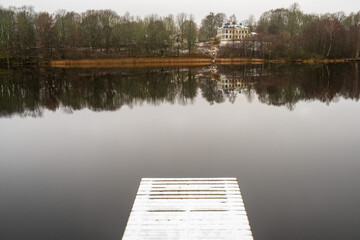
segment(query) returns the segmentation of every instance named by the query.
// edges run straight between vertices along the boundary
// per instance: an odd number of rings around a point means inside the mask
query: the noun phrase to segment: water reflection
[[[225,66],[213,66],[202,68],[173,68],[119,69],[44,69],[2,70],[0,74],[0,117],[8,117],[13,115],[41,117],[44,109],[53,110],[61,109],[68,113],[85,108],[95,111],[115,111],[125,105],[131,108],[144,102],[156,105],[166,102],[181,104],[192,104],[198,93],[211,104],[220,104],[227,100],[232,103],[236,101],[238,94],[244,94],[250,103],[256,96],[264,104],[279,106],[286,106],[289,110],[293,110],[299,101],[313,101],[318,100],[327,104],[335,102],[340,98],[352,99],[358,101],[360,93],[359,86],[359,65],[354,64],[304,65],[283,65]]]
[[[360,131],[355,127],[360,120],[359,93],[359,67],[355,64],[324,65],[216,66],[201,68],[171,68],[112,70],[43,69],[2,71],[0,83],[0,209],[0,239],[13,240],[34,239],[121,240],[137,190],[141,177],[219,177],[230,176],[238,178],[254,235],[256,240],[321,239],[360,239],[359,217],[360,147]],[[35,119],[26,116],[40,117]]]

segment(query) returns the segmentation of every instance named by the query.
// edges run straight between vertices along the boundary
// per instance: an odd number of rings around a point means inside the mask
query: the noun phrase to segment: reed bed
[[[294,60],[290,59],[263,59],[243,58],[218,58],[215,62],[221,65],[229,65],[233,64],[233,65],[254,64],[275,63],[285,64],[286,63],[305,63],[309,64],[320,63],[342,63],[358,61],[360,60],[354,58],[338,59],[298,59]]]
[[[337,63],[343,63],[359,61],[358,59],[352,58],[347,58],[345,59],[316,59],[300,60],[296,60],[293,62],[306,63]]]
[[[341,63],[358,61],[360,60],[352,58],[346,59],[299,59],[295,60],[283,59],[266,59],[244,58],[218,58],[214,61],[210,58],[122,58],[118,59],[93,59],[71,60],[56,60],[49,63],[40,63],[40,65],[50,65],[51,67],[66,68],[134,68],[157,67],[181,67],[204,66],[212,65],[213,63],[221,65],[242,65],[253,64],[276,63],[282,64],[289,63],[304,63],[308,64],[323,63]]]
[[[262,64],[266,61],[264,59],[246,58],[217,58],[215,62],[218,64],[223,65],[238,65],[255,64]]]
[[[208,58],[124,58],[120,59],[94,59],[72,60],[58,60],[50,62],[50,66],[54,67],[69,68],[126,68],[149,67],[165,67],[188,66],[203,66],[212,64],[212,59]]]

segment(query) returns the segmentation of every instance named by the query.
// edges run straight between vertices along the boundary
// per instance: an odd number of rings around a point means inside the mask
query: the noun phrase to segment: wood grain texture
[[[142,178],[140,185],[128,222],[123,238],[124,240],[141,239],[223,239],[253,240],[253,238],[248,219],[238,183],[236,178]]]

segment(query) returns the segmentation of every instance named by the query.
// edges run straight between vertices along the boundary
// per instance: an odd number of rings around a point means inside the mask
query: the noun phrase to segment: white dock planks
[[[236,178],[142,178],[140,185],[128,222],[123,238],[123,240],[142,239],[146,240],[151,239],[219,239],[253,240],[252,234],[241,195],[238,183]]]

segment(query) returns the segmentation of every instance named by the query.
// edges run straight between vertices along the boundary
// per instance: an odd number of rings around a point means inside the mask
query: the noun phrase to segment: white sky
[[[360,10],[360,0],[326,0],[328,1],[318,0],[253,0],[248,1],[236,0],[182,0],[178,1],[168,0],[103,0],[99,0],[95,1],[91,0],[62,0],[58,1],[44,0],[1,0],[0,4],[4,7],[14,6],[19,7],[23,5],[29,5],[34,6],[37,12],[41,11],[54,12],[59,9],[63,9],[81,12],[91,9],[112,9],[121,15],[128,11],[133,15],[139,16],[143,16],[151,14],[157,14],[161,16],[172,14],[176,14],[182,12],[194,14],[197,22],[200,22],[202,18],[210,12],[223,12],[228,16],[235,14],[238,20],[246,20],[251,13],[258,19],[263,12],[268,10],[282,7],[287,9],[293,2],[298,2],[302,11],[309,13],[318,13],[335,12],[344,11],[347,15],[351,12],[356,12]]]

